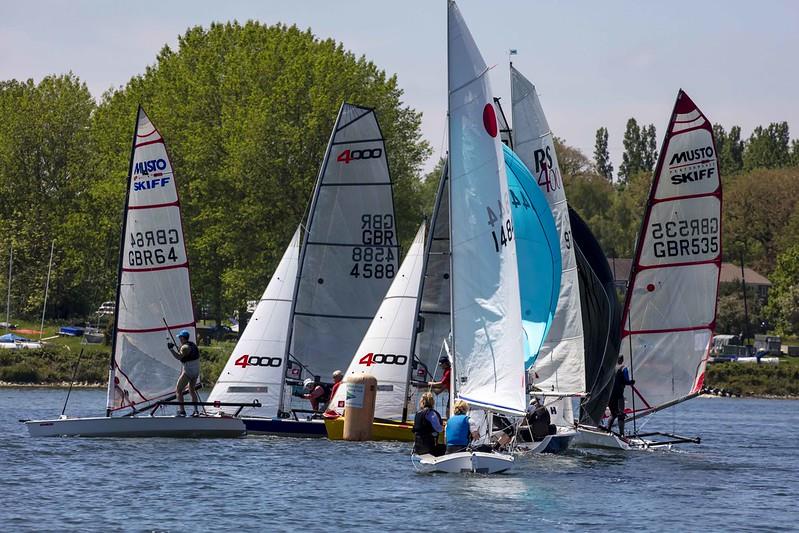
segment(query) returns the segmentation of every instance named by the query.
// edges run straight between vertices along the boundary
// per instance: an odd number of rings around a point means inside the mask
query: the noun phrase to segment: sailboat
[[[688,442],[698,443],[700,439],[661,432],[641,433],[636,422],[647,416],[700,395],[715,324],[721,259],[721,219],[722,193],[718,162],[711,123],[684,91],[679,90],[656,168],[637,244],[622,317],[621,351],[635,385],[626,388],[626,409],[632,418],[634,432],[628,436],[607,432],[600,428],[580,427],[579,444],[621,449],[650,448]]]
[[[425,224],[419,228],[404,260],[370,326],[345,373],[345,377],[365,373],[373,375],[377,380],[377,386],[372,436],[373,440],[392,440],[413,441],[412,423],[408,423],[407,400],[410,394],[413,362],[411,347],[417,330],[416,314],[425,260]],[[340,440],[343,436],[343,419],[346,394],[346,382],[331,399],[325,419],[328,437],[332,440]]]
[[[493,414],[521,418],[526,412],[524,329],[522,323],[524,308],[520,296],[517,248],[516,219],[512,216],[511,207],[514,197],[523,203],[508,185],[502,144],[488,76],[488,69],[455,3],[448,1],[449,160],[448,167],[450,226],[451,348],[454,378],[451,382],[451,395],[470,404],[470,417],[484,420],[486,430],[491,431]],[[422,472],[464,472],[497,473],[512,469],[514,462],[513,454],[469,450],[437,457],[431,455],[413,456],[415,469]],[[545,333],[544,326],[539,339],[527,339],[537,352]],[[539,214],[533,225],[544,218]]]
[[[189,417],[154,416],[174,396],[176,383],[182,364],[172,356],[166,345],[177,331],[186,330],[195,338],[195,323],[179,200],[173,171],[162,136],[140,106],[134,130],[123,219],[117,282],[115,324],[109,369],[106,417],[76,418],[61,417],[57,419],[26,421],[31,436],[151,437],[155,436],[206,437],[228,437],[245,435],[246,429],[241,419],[225,415]]]
[[[532,388],[532,394],[540,399],[549,412],[557,432],[544,438],[550,442],[529,443],[535,448],[554,453],[565,450],[576,433],[573,426],[572,398],[585,396],[586,390],[584,359],[584,343],[582,309],[578,278],[578,269],[565,190],[554,144],[554,140],[534,85],[510,63],[513,134],[513,148],[530,171],[534,180],[547,200],[556,224],[560,244],[562,281],[559,288],[557,309],[544,344],[536,357],[527,360],[528,382]]]
[[[304,379],[327,387],[334,371],[346,368],[373,319],[384,296],[397,272],[398,245],[391,183],[385,144],[374,110],[344,102],[340,108],[318,177],[306,223],[292,241],[250,322],[211,394],[210,399],[235,397],[242,401],[259,401],[260,407],[247,409],[243,416],[248,432],[289,436],[323,437],[327,434],[320,412],[312,410],[308,400],[300,398]]]

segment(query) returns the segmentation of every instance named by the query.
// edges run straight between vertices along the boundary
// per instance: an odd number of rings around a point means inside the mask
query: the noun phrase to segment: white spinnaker
[[[636,383],[627,393],[627,408],[635,407],[635,412],[644,413],[686,398],[701,391],[710,343],[715,326],[717,294],[721,260],[721,217],[722,195],[718,163],[711,124],[682,89],[678,95],[659,158],[638,244],[623,314],[621,351]]]
[[[574,395],[586,392],[583,329],[577,267],[572,241],[567,199],[555,151],[553,136],[534,87],[524,76],[511,66],[511,84],[514,149],[536,179],[550,206],[560,237],[561,246],[562,276],[557,308],[547,337],[532,367],[532,375],[538,375],[532,382],[540,391]]]
[[[317,184],[309,216],[306,238],[302,249],[298,284],[290,334],[291,355],[325,381],[331,380],[332,371],[345,369],[359,345],[396,273],[398,248],[391,183],[383,138],[373,110],[345,103],[339,113]]]
[[[452,316],[454,347],[455,393],[474,406],[521,415],[525,410],[523,343],[517,264],[506,174],[497,121],[488,76],[488,69],[455,3],[450,1],[448,5],[448,57],[451,239],[452,243]]]
[[[253,314],[208,398],[208,402],[250,403],[257,399],[262,405],[258,408],[248,407],[242,410],[241,415],[272,417],[278,416],[281,389],[284,372],[284,358],[292,300],[296,285],[299,254],[300,227],[298,227],[264,292]]]
[[[162,137],[143,110],[139,108],[128,184],[119,276],[115,323],[116,327],[106,407],[113,411],[164,398],[173,394],[182,364],[170,354],[166,346],[180,330],[188,330],[192,340],[196,340],[189,274],[178,196],[172,168]]]
[[[418,231],[415,238],[367,332],[347,369],[345,376],[367,373],[377,378],[378,388],[375,403],[375,418],[402,420],[410,366],[412,359],[410,354],[412,339],[416,332],[416,312],[424,260],[425,224]],[[346,386],[340,386],[329,404],[338,414],[343,414],[346,395]]]

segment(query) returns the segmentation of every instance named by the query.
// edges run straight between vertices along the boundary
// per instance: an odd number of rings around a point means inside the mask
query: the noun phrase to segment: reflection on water
[[[576,449],[559,456],[532,455],[518,457],[516,471],[503,476],[415,474],[410,459],[410,443],[356,443],[258,437],[234,440],[106,439],[31,439],[18,419],[58,415],[66,391],[42,389],[0,389],[0,488],[6,497],[0,511],[2,529],[107,530],[265,529],[319,531],[338,529],[425,530],[543,529],[548,530],[606,530],[616,528],[642,530],[748,528],[794,529],[794,500],[799,480],[796,402],[729,399],[696,399],[648,423],[647,429],[702,435],[702,444],[670,450],[627,452]],[[71,415],[98,415],[104,411],[104,390],[74,390],[68,411]]]

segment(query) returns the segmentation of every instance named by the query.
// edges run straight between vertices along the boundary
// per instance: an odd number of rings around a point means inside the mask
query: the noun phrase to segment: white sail
[[[623,315],[621,351],[636,383],[627,390],[627,406],[642,414],[688,398],[701,390],[712,336],[715,327],[717,294],[721,260],[721,218],[722,196],[717,155],[710,122],[684,92],[680,90],[666,134],[656,169],[641,233],[640,232]]]
[[[333,371],[346,368],[359,345],[397,271],[398,242],[394,214],[392,190],[384,141],[373,110],[345,103],[340,110],[316,187],[307,225],[307,233],[302,249],[298,284],[290,328],[290,356],[304,365],[323,380],[329,382]]]
[[[577,267],[572,241],[567,200],[555,149],[553,137],[534,87],[524,76],[511,66],[511,83],[514,150],[532,173],[549,204],[560,236],[562,275],[557,308],[549,333],[531,369],[532,383],[541,391],[572,395],[582,394],[586,391],[583,329]]]
[[[272,417],[278,416],[281,389],[285,369],[284,358],[291,306],[296,284],[299,253],[300,228],[298,227],[255,310],[208,398],[209,402],[251,403],[257,399],[262,407],[242,409],[241,415]]]
[[[424,260],[425,225],[422,225],[370,326],[347,370],[345,377],[355,374],[369,373],[377,379],[378,387],[375,404],[375,418],[402,420],[408,383],[412,341],[416,331],[416,311]],[[347,388],[341,385],[328,405],[339,414],[343,414]]]
[[[458,396],[476,407],[517,414],[525,411],[523,344],[517,263],[508,188],[497,120],[488,77],[488,69],[455,3],[450,1],[448,5],[448,56],[451,238],[452,258],[452,317],[454,349],[455,390]]]
[[[112,411],[164,398],[174,393],[176,381],[181,369],[181,363],[171,355],[166,346],[180,330],[188,330],[192,340],[196,340],[194,315],[191,296],[188,265],[178,196],[173,171],[162,137],[143,110],[139,108],[129,177],[122,239],[115,321],[115,333],[106,408]]]

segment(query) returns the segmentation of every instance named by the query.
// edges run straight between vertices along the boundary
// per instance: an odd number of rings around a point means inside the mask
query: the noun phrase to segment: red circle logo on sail
[[[646,288],[648,292],[653,292],[655,289],[656,288],[655,285],[650,283],[651,284],[648,284]]]
[[[484,126],[488,134],[492,137],[496,137],[498,132],[497,120],[493,104],[489,103],[485,105],[483,113],[483,120]]]

